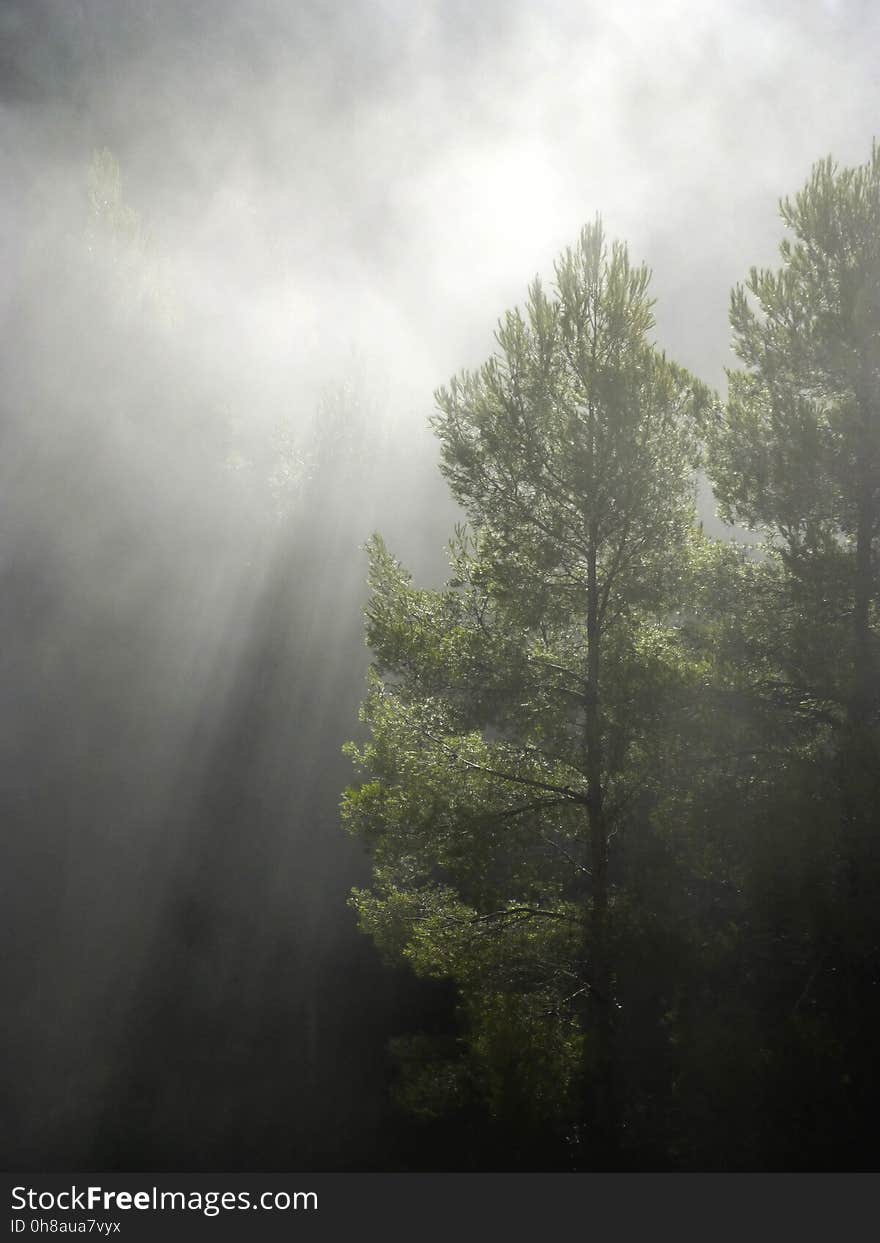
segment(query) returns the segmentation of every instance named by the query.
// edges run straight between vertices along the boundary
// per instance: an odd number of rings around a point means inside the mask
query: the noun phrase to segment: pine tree
[[[650,809],[665,797],[659,753],[666,695],[686,678],[676,628],[688,545],[693,538],[698,423],[709,398],[703,387],[649,343],[653,320],[647,268],[631,264],[625,245],[608,245],[598,220],[557,261],[552,297],[535,280],[525,309],[508,312],[497,329],[498,350],[478,372],[460,375],[437,394],[443,472],[469,520],[451,544],[452,578],[442,590],[418,590],[378,537],[372,541],[367,637],[376,659],[363,715],[373,739],[354,754],[366,780],[345,794],[344,815],[374,851],[375,886],[355,896],[363,925],[390,954],[404,957],[420,972],[455,979],[469,1024],[467,1070],[448,1068],[453,1096],[468,1075],[498,1118],[538,1120],[565,1116],[581,1140],[581,1163],[613,1162],[620,1113],[615,1084],[615,1027],[620,1009],[616,955],[624,898],[619,881],[626,828],[650,819]]]
[[[817,163],[804,190],[781,203],[781,216],[795,237],[781,243],[782,268],[777,272],[752,269],[747,285],[735,288],[730,302],[735,348],[746,369],[731,375],[728,409],[713,438],[713,481],[728,517],[769,528],[777,537],[789,569],[818,604],[833,595],[835,609],[846,614],[844,662],[840,669],[839,700],[852,725],[874,720],[878,705],[877,644],[877,539],[880,532],[880,148],[875,144],[869,163],[840,171],[830,158]]]
[[[751,788],[765,793],[750,805],[749,927],[764,941],[750,971],[764,997],[757,1002],[776,1104],[768,1104],[776,1149],[788,1160],[861,1162],[877,1157],[872,1133],[878,1090],[874,1056],[863,1035],[877,1026],[880,988],[877,911],[880,861],[876,838],[880,775],[880,682],[878,678],[878,537],[880,533],[880,148],[876,144],[867,164],[841,170],[829,158],[818,163],[800,194],[781,203],[782,218],[794,236],[782,242],[779,271],[755,270],[731,297],[735,349],[745,367],[731,376],[728,406],[710,433],[710,472],[727,517],[763,528],[769,536],[768,560],[777,562],[773,624],[764,622],[758,661],[765,672],[751,677],[753,700],[781,711],[773,755],[754,775]]]

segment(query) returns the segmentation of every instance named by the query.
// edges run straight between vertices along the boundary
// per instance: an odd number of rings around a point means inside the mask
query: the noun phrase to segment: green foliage
[[[738,286],[730,298],[735,347],[747,370],[731,376],[729,407],[713,441],[713,480],[728,515],[778,528],[787,539],[807,545],[828,532],[854,537],[857,527],[856,485],[860,469],[876,461],[880,444],[880,426],[872,414],[880,356],[880,148],[875,144],[870,161],[862,167],[839,170],[830,158],[817,164],[807,185],[794,199],[781,202],[782,219],[795,235],[780,246],[783,265],[779,272],[752,269],[746,287]]]
[[[709,393],[646,341],[653,322],[646,269],[632,267],[622,244],[608,248],[597,222],[558,260],[553,298],[534,282],[525,311],[510,312],[498,326],[498,351],[477,373],[460,376],[439,393],[435,427],[442,446],[444,474],[471,521],[450,543],[451,578],[442,590],[419,590],[377,536],[371,543],[367,636],[376,660],[362,713],[371,741],[348,750],[365,777],[343,800],[344,820],[368,845],[374,858],[374,887],[353,897],[363,927],[391,958],[402,958],[421,974],[455,980],[461,992],[469,1082],[493,1118],[516,1114],[524,1128],[535,1111],[578,1126],[579,1095],[605,1055],[590,1048],[601,1024],[590,1011],[617,1005],[599,977],[608,970],[605,923],[623,901],[595,871],[598,844],[604,873],[610,841],[663,800],[657,755],[670,704],[695,677],[678,615],[693,587],[688,555],[700,545],[694,529],[694,473]],[[448,1058],[429,1083],[448,1082]],[[600,883],[603,924],[595,920]]]
[[[792,1168],[866,1162],[880,1090],[870,1034],[880,1020],[878,799],[877,540],[880,517],[880,153],[862,168],[841,171],[825,160],[782,214],[795,239],[783,244],[781,272],[756,272],[731,298],[731,323],[743,370],[731,376],[727,408],[647,341],[653,321],[647,274],[593,224],[558,261],[550,295],[535,280],[526,305],[501,319],[493,358],[437,393],[442,469],[468,520],[450,544],[450,578],[442,590],[420,590],[377,535],[371,542],[367,637],[375,658],[362,716],[370,737],[349,750],[363,777],[343,798],[343,816],[373,853],[373,884],[352,897],[362,925],[388,957],[427,977],[454,981],[459,999],[457,1032],[400,1041],[399,1098],[425,1119],[451,1115],[463,1131],[487,1116],[526,1163],[525,1134],[567,1144],[571,1162],[589,1168]],[[703,449],[725,516],[762,527],[770,538],[762,551],[706,540],[694,525],[693,480]]]
[[[793,679],[809,683],[803,672],[811,666],[818,693],[849,705],[851,714],[863,719],[876,711],[877,606],[876,547],[880,516],[880,150],[875,143],[869,163],[840,171],[829,158],[818,163],[802,192],[781,204],[782,218],[795,235],[781,244],[782,268],[777,272],[753,269],[746,286],[734,290],[730,305],[735,347],[746,369],[731,375],[729,405],[710,433],[713,481],[727,517],[766,527],[781,547],[805,627],[792,635],[795,648]]]
[[[735,947],[764,1069],[756,1077],[770,1118],[761,1141],[770,1161],[865,1161],[868,1116],[876,1109],[876,1076],[861,1033],[876,1025],[880,984],[876,906],[880,868],[876,839],[880,765],[877,659],[877,540],[880,524],[880,151],[876,144],[867,165],[841,170],[829,159],[817,164],[803,191],[780,207],[794,238],[782,242],[780,271],[754,271],[730,301],[735,347],[745,369],[731,376],[728,408],[709,431],[710,471],[727,515],[764,527],[770,538],[765,589],[744,618],[745,645],[736,658],[749,697],[754,764],[735,781],[744,814],[738,837],[744,912]]]
[[[606,607],[662,601],[671,547],[680,542],[692,523],[693,471],[698,459],[697,427],[709,404],[707,391],[650,345],[646,335],[654,323],[646,268],[632,268],[625,247],[617,242],[609,253],[598,221],[556,263],[556,297],[548,297],[537,279],[531,286],[526,309],[508,312],[497,329],[498,352],[475,374],[464,373],[436,395],[441,412],[433,422],[441,443],[444,471],[454,495],[480,530],[497,585],[511,601],[525,592],[534,613],[522,619],[577,613],[582,606],[588,545],[594,544],[604,562],[605,591],[614,598]]]

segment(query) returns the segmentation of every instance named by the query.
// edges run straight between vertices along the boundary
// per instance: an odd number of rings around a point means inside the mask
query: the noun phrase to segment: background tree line
[[[754,271],[730,299],[737,359],[724,405],[653,344],[649,274],[594,222],[558,260],[550,293],[535,280],[525,305],[500,320],[493,357],[438,392],[435,424],[446,482],[468,518],[450,544],[451,577],[441,590],[420,589],[378,536],[372,540],[367,636],[375,658],[362,714],[370,736],[351,751],[364,778],[344,795],[343,816],[373,854],[373,883],[353,895],[361,922],[389,959],[456,986],[456,1015],[439,1034],[398,1039],[398,1099],[474,1168],[876,1168],[878,1083],[873,1041],[880,1009],[878,790],[877,536],[880,523],[880,149],[864,165],[842,170],[826,159],[781,213],[789,231],[778,271]],[[725,519],[764,532],[761,547],[707,538],[695,516],[695,477],[707,473]]]

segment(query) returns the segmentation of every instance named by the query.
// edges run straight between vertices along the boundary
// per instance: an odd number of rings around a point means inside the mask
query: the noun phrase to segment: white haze
[[[111,147],[121,163],[129,203],[144,214],[173,275],[185,331],[237,387],[289,401],[292,379],[323,383],[353,346],[424,397],[453,371],[486,355],[495,319],[596,213],[654,269],[661,343],[716,384],[727,361],[726,294],[750,263],[772,260],[777,240],[776,200],[800,186],[814,160],[831,151],[843,163],[866,159],[876,125],[879,16],[869,3],[532,3],[266,3],[147,3],[55,4],[56,38],[89,39],[99,48],[73,98],[4,109],[7,184],[15,191],[31,181],[84,178],[91,147]]]

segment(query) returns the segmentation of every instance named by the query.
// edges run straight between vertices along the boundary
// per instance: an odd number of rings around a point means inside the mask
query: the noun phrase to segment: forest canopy
[[[362,925],[389,958],[455,985],[458,1009],[447,1030],[397,1041],[399,1098],[424,1119],[469,1126],[486,1160],[535,1168],[874,1168],[877,1083],[871,1044],[880,994],[876,814],[878,790],[877,563],[880,487],[880,151],[850,170],[822,160],[801,192],[780,207],[791,237],[782,243],[778,271],[754,271],[730,299],[736,357],[725,404],[654,345],[649,273],[595,220],[558,259],[549,291],[535,279],[525,304],[500,319],[493,356],[436,393],[442,474],[466,517],[449,546],[450,576],[442,589],[420,589],[378,535],[371,540],[367,641],[375,656],[362,715],[370,737],[350,750],[363,778],[343,796],[343,817],[372,853],[373,884],[352,897]],[[697,472],[709,474],[724,517],[762,531],[761,547],[707,538],[696,515]]]

